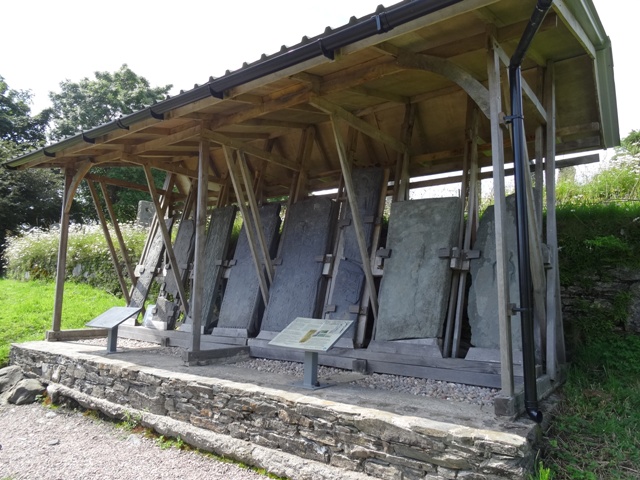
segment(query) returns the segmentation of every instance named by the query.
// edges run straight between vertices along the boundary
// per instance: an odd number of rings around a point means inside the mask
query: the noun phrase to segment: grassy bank
[[[0,279],[0,345],[0,367],[4,366],[8,360],[10,343],[14,343],[37,340],[43,340],[45,331],[51,328],[54,293],[54,284],[50,282],[21,282],[13,280]],[[125,301],[110,294],[83,284],[68,283],[65,287],[65,300],[63,304],[62,329],[83,328],[86,323],[113,306],[123,306]]]

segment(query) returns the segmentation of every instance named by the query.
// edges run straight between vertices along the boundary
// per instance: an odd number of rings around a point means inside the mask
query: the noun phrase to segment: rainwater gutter
[[[538,0],[529,22],[510,61],[509,70],[510,93],[512,109],[511,115],[507,118],[512,122],[512,143],[514,152],[517,240],[519,275],[520,307],[514,310],[520,313],[521,323],[525,409],[529,417],[537,423],[542,423],[543,415],[538,406],[536,369],[535,364],[535,343],[533,317],[533,305],[528,228],[528,219],[526,193],[527,184],[526,169],[530,167],[526,164],[527,160],[524,124],[521,68],[522,62],[527,51],[547,12],[554,0]]]
[[[38,150],[8,161],[3,165],[13,170],[41,156],[55,157],[55,153],[76,144],[91,140],[122,128],[127,129],[132,124],[150,118],[162,120],[166,112],[209,97],[223,98],[225,91],[299,64],[317,57],[322,56],[332,59],[336,50],[367,38],[390,31],[394,28],[458,3],[465,0],[409,0],[389,8],[379,7],[370,18],[352,19],[350,23],[335,30],[327,28],[324,33],[311,39],[304,38],[300,44],[294,47],[269,56],[265,56],[260,60],[233,72],[229,72],[217,79],[212,78],[206,83],[134,113],[120,118]]]

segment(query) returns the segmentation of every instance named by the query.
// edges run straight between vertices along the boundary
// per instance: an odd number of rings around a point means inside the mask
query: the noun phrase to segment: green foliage
[[[125,410],[122,419],[115,425],[127,431],[131,432],[140,427],[141,423],[141,416],[133,414],[127,410]]]
[[[32,117],[30,114],[31,93],[28,91],[14,90],[9,88],[3,77],[0,74],[0,141],[12,144],[18,153],[34,147],[42,143],[45,138],[45,129],[50,116],[48,112]]]
[[[572,307],[576,313],[569,336],[573,349],[572,364],[559,408],[548,435],[548,445],[545,461],[557,480],[571,479],[592,480],[604,478],[633,479],[640,477],[640,337],[635,335],[619,335],[619,327],[627,322],[630,292],[622,291],[606,301],[596,302],[581,299]],[[561,280],[564,287],[580,286],[588,290],[615,267],[640,268],[640,204],[638,196],[640,133],[635,131],[623,143],[614,162],[584,186],[572,181],[559,181],[557,214]]]
[[[556,212],[558,224],[558,242],[560,250],[560,263],[561,281],[563,285],[584,285],[597,274],[613,266],[626,265],[632,267],[640,267],[640,202],[618,203],[617,202],[581,205],[571,203],[559,205]]]
[[[142,109],[164,98],[172,86],[152,87],[147,79],[136,74],[125,63],[115,72],[94,72],[94,79],[86,77],[77,82],[66,80],[60,83],[61,93],[50,92],[50,98],[53,105],[51,114],[53,122],[51,136],[53,140],[59,140],[114,120],[120,116],[130,114]]]
[[[626,138],[622,139],[620,147],[616,149],[616,159],[632,157],[635,157],[636,160],[640,160],[640,130],[632,130]]]
[[[548,436],[554,440],[550,442],[546,461],[555,473],[557,479],[602,479],[607,478],[634,479],[640,476],[640,370],[640,337],[631,335],[621,336],[600,333],[591,338],[591,342],[577,351],[570,372],[568,381],[563,390],[564,398]]]
[[[6,234],[16,230],[23,224],[47,226],[59,219],[61,202],[60,197],[61,178],[50,171],[32,171],[12,172],[0,167],[0,274],[2,270],[2,259]],[[32,117],[30,111],[31,93],[27,91],[11,90],[0,75],[0,164],[11,158],[22,154],[43,144],[48,117],[47,113]]]
[[[163,99],[173,86],[151,87],[148,80],[132,71],[127,65],[123,64],[120,69],[114,72],[94,72],[94,78],[85,77],[78,82],[67,80],[60,83],[61,92],[49,92],[53,107],[47,112],[51,119],[50,139],[57,141],[112,121],[121,116],[131,114]],[[108,186],[109,195],[119,220],[124,221],[133,221],[136,216],[138,200],[150,200],[148,193],[115,186]],[[118,167],[106,169],[97,167],[91,173],[145,185],[146,179],[142,169],[131,167]],[[81,185],[77,192],[76,197],[83,208],[83,213],[86,218],[93,219],[97,218],[89,192],[85,185]],[[158,172],[154,174],[157,186],[161,186],[164,175]]]
[[[67,256],[67,264],[66,279],[74,282],[85,283],[102,289],[115,295],[121,295],[120,288],[102,230],[99,225],[76,225],[70,226]],[[5,256],[7,277],[19,280],[51,280],[55,278],[59,237],[59,229],[44,230],[35,228],[8,239]],[[133,224],[120,225],[130,260],[136,262],[142,251],[148,230]],[[126,270],[120,250],[115,248],[124,274]],[[111,237],[115,239],[115,234],[111,230]]]
[[[50,282],[19,282],[14,280],[0,279],[0,345],[0,368],[7,363],[10,343],[14,343],[38,340],[43,340],[45,332],[51,328],[54,296],[54,284]],[[103,291],[92,288],[86,285],[68,283],[65,287],[65,292],[62,316],[62,329],[84,328],[85,323],[112,307],[125,305],[123,300]]]

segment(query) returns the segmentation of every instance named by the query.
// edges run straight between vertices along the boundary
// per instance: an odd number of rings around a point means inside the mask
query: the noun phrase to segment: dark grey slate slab
[[[193,257],[195,236],[195,222],[191,219],[181,220],[173,247],[177,263],[180,271],[179,276],[184,286],[188,277],[189,271],[189,265],[192,261]],[[164,291],[177,299],[179,291],[173,273],[169,271],[170,265],[167,265],[167,272],[164,281],[165,282]]]
[[[365,278],[350,207],[345,205],[346,214],[344,218],[349,224],[343,227],[341,234],[343,247],[334,266],[333,284],[328,304],[336,307],[334,312],[327,313],[327,319],[357,320],[358,314],[349,312],[350,306],[359,306],[365,284]],[[352,174],[360,216],[364,221],[364,235],[368,251],[370,252],[374,223],[374,217],[377,213],[382,186],[383,176],[383,170],[379,168],[354,169]],[[343,337],[348,338],[355,333],[355,323]]]
[[[392,203],[391,207],[388,236],[386,247],[391,249],[391,257],[385,260],[379,296],[379,310],[375,340],[382,341],[418,338],[434,338],[438,336],[444,323],[450,288],[451,272],[448,259],[439,257],[439,249],[454,247],[458,237],[462,201],[458,198],[436,198]]]
[[[143,270],[140,274],[133,290],[129,304],[132,307],[143,307],[147,297],[152,282],[156,275],[156,271],[160,264],[160,261],[164,251],[164,245],[160,229],[158,228],[154,236],[150,247],[145,258],[142,261]],[[172,220],[165,220],[169,229],[171,225]]]
[[[244,226],[239,237],[234,256],[235,263],[231,268],[219,314],[218,327],[224,328],[247,329],[249,335],[255,335],[259,329],[259,325],[264,309],[263,301],[260,290],[258,278],[249,246],[248,238]],[[272,257],[276,255],[278,235],[280,224],[280,204],[266,204],[260,207],[260,216],[266,241]],[[216,328],[212,333],[216,335]]]
[[[205,255],[204,260],[205,264],[202,309],[202,324],[207,331],[217,323],[218,317],[216,302],[221,285],[223,269],[223,261],[227,260],[231,235],[237,211],[237,206],[232,205],[222,208],[217,208],[212,213],[205,246]]]
[[[276,266],[274,281],[270,289],[270,299],[263,318],[261,331],[279,332],[297,317],[318,318],[320,309],[324,302],[324,283],[322,277],[323,263],[317,259],[330,252],[331,235],[335,217],[335,203],[328,198],[312,197],[291,206],[286,218],[281,249],[281,264]]]
[[[97,328],[112,328],[119,325],[129,318],[139,313],[142,308],[136,307],[113,307],[108,310],[86,324],[86,326]]]
[[[468,306],[468,315],[472,333],[471,342],[473,346],[482,348],[499,349],[499,328],[496,274],[495,211],[493,206],[489,206],[479,222],[476,241],[472,249],[481,251],[480,258],[471,260],[470,269],[472,282],[469,293]],[[515,196],[511,195],[506,198],[505,233],[507,248],[507,261],[510,303],[519,304],[519,293],[515,204]],[[511,316],[512,346],[514,351],[521,350],[521,328],[519,316]]]

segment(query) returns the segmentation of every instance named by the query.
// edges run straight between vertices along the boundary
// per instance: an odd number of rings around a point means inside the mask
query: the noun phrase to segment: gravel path
[[[267,477],[233,464],[224,463],[204,455],[175,448],[160,448],[156,441],[117,427],[112,423],[85,416],[78,412],[61,408],[54,410],[38,404],[22,406],[9,405],[0,407],[0,480],[37,479],[60,480],[145,480],[207,480],[223,478],[230,480],[259,480]]]

